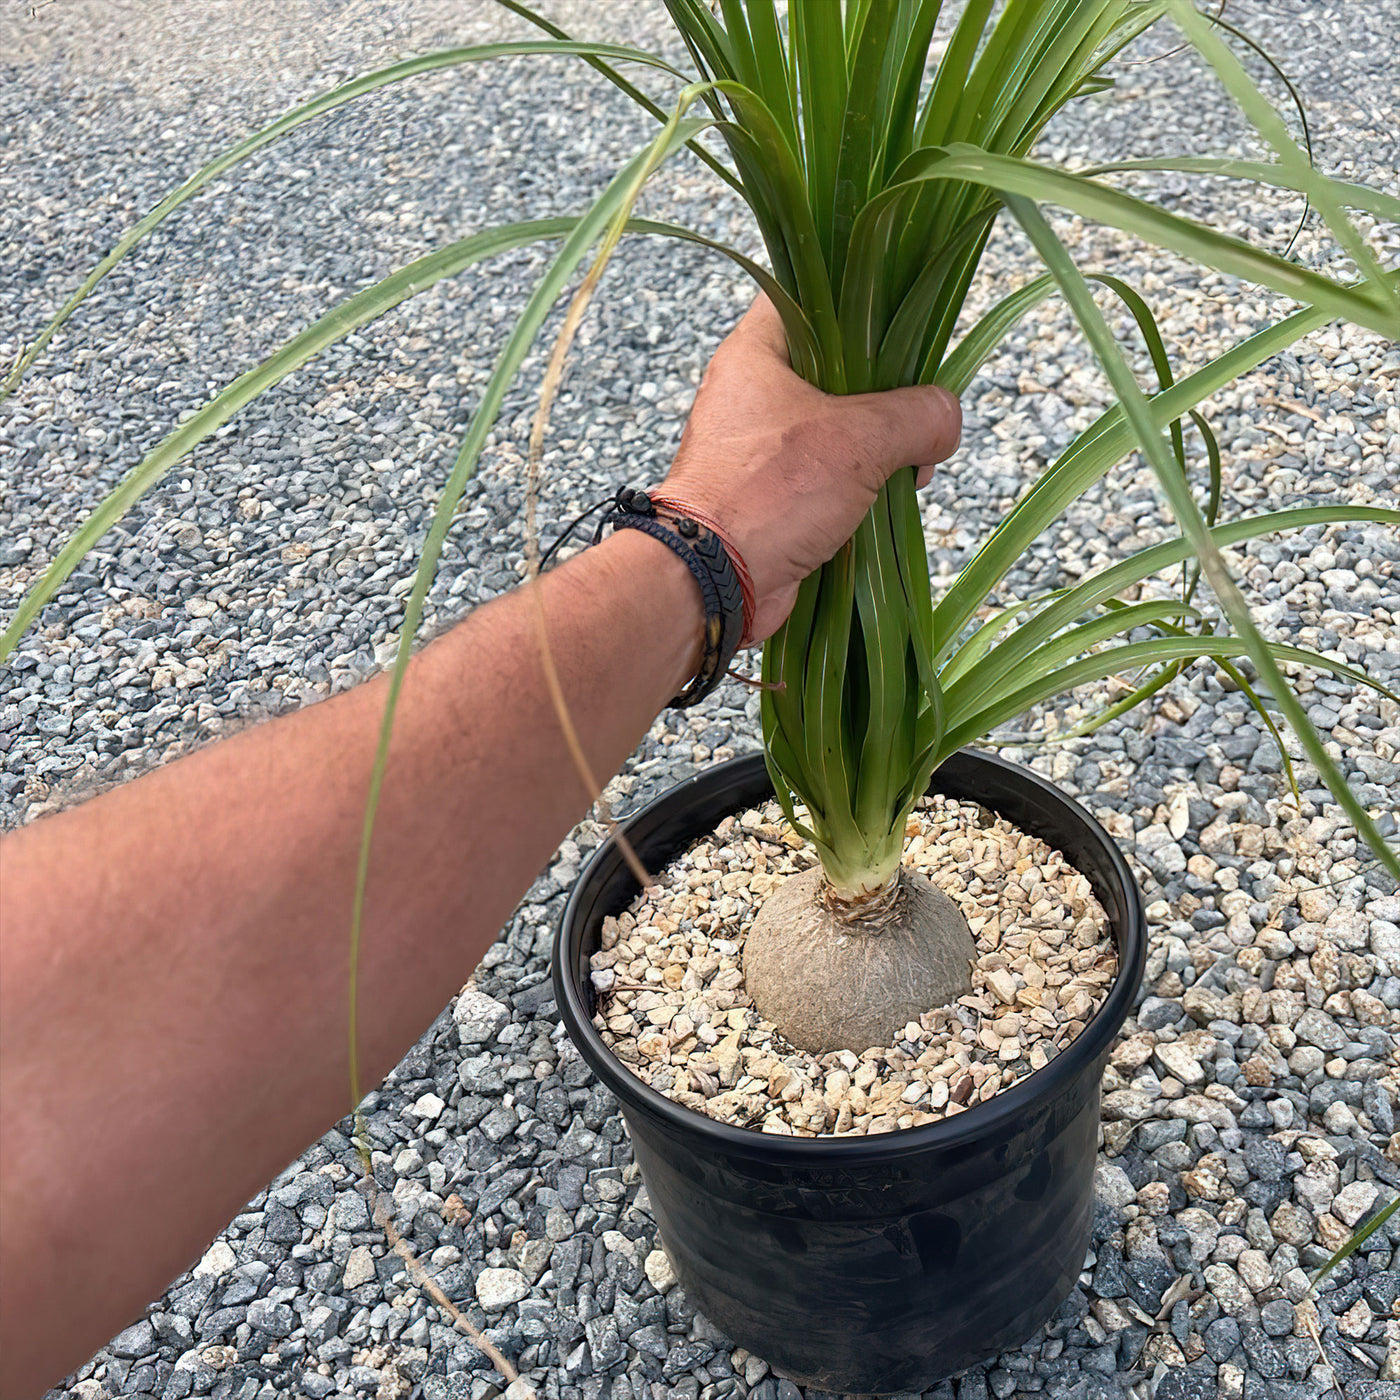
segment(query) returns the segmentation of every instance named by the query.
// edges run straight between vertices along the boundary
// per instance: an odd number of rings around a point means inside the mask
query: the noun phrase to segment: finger
[[[790,363],[786,335],[780,314],[766,294],[759,293],[728,339],[751,349],[763,349],[775,355],[785,364]]]
[[[962,416],[958,398],[940,386],[914,386],[870,394],[856,395],[836,401],[861,424],[856,430],[868,445],[869,458],[887,478],[900,468],[912,465],[924,469],[919,475],[919,484],[926,484],[924,473],[936,464],[949,458],[960,444]]]

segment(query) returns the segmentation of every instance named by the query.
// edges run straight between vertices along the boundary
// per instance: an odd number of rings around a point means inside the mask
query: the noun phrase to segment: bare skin
[[[0,1393],[37,1396],[127,1323],[196,1257],[242,1203],[349,1109],[345,1061],[347,933],[361,821],[385,688],[384,678],[204,749],[0,841],[0,1219]],[[376,832],[363,943],[360,1051],[367,1084],[386,1074],[466,979],[552,851],[592,800],[573,770],[543,681],[535,602],[523,588],[481,608],[414,658],[406,680]],[[666,490],[716,517],[748,564],[757,593],[756,640],[772,633],[790,610],[799,582],[849,538],[887,476],[913,462],[924,478],[957,447],[960,419],[955,399],[937,388],[831,399],[790,371],[776,314],[761,300],[717,352],[701,388]],[[625,530],[545,576],[540,583],[551,645],[570,710],[595,773],[613,774],[699,661],[700,596],[684,565],[659,541]]]

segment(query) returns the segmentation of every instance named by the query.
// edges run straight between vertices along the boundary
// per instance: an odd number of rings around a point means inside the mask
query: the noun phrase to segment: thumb
[[[860,440],[867,444],[868,461],[886,480],[902,467],[918,467],[918,486],[926,485],[932,476],[932,467],[950,457],[959,447],[962,423],[961,409],[957,397],[940,385],[904,387],[886,391],[849,396],[839,401],[856,421]]]

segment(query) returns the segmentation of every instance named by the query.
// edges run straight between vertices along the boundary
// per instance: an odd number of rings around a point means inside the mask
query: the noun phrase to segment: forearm
[[[44,1318],[73,1345],[73,1319],[87,1322],[86,1344],[98,1345],[191,1260],[238,1206],[346,1110],[347,932],[366,791],[387,684],[381,680],[203,751],[13,836],[0,847],[3,924],[4,1243],[1,1270],[8,1281],[7,1394],[43,1386]],[[365,1085],[378,1082],[460,985],[589,798],[570,758],[544,682],[534,601],[524,589],[483,609],[416,657],[404,685],[373,849],[364,922],[359,1039]],[[602,779],[613,773],[694,666],[700,622],[698,591],[681,562],[660,543],[626,530],[542,580],[552,653],[590,763]],[[15,1327],[19,1276],[24,1275],[26,1330]],[[92,1249],[94,1221],[105,1238]]]
[[[0,1319],[0,1395],[33,1395],[130,1319],[258,1188],[348,1107],[346,1060],[348,936],[360,836],[386,685],[382,680],[199,753],[0,843]],[[701,598],[693,578],[667,546],[627,528],[543,580],[482,610],[413,661],[401,698],[370,864],[361,963],[359,1046],[363,1084],[377,1083],[469,972],[589,797],[571,759],[544,679],[535,602],[542,597],[566,701],[594,774],[610,776],[700,661]],[[718,526],[750,578],[753,638],[769,637],[790,611],[802,580],[846,543],[894,471],[944,460],[958,442],[957,402],[937,387],[831,398],[792,373],[779,313],[761,298],[712,359],[665,487],[667,495]]]

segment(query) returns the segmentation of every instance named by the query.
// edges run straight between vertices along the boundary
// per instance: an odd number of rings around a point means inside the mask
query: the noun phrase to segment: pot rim
[[[621,860],[612,835],[591,856],[572,888],[559,922],[551,960],[553,978],[567,1032],[595,1074],[623,1103],[664,1121],[673,1130],[706,1134],[733,1156],[760,1156],[767,1162],[814,1168],[852,1167],[948,1149],[993,1136],[1058,1097],[1107,1050],[1127,1016],[1143,975],[1146,957],[1146,921],[1139,887],[1117,842],[1081,804],[1048,779],[1019,764],[983,750],[964,748],[958,754],[1038,790],[1065,818],[1084,824],[1105,855],[1113,876],[1125,892],[1123,920],[1112,922],[1120,965],[1106,999],[1081,1033],[1057,1056],[990,1100],[938,1122],[874,1135],[793,1137],[727,1124],[675,1102],[634,1076],[611,1050],[593,1025],[580,982],[566,957],[569,931],[579,920],[584,891],[601,867]],[[664,807],[685,803],[690,790],[741,770],[764,766],[763,754],[754,751],[723,762],[668,788],[621,823],[625,833]]]

